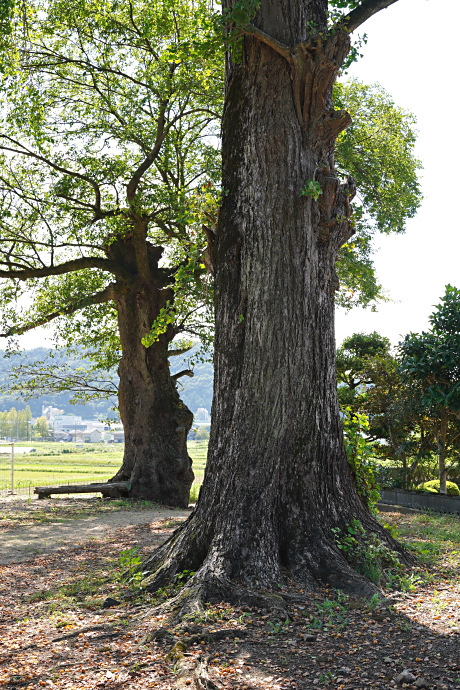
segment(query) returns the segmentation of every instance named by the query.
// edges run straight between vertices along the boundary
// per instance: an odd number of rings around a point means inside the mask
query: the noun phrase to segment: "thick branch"
[[[65,262],[55,266],[48,266],[41,268],[26,268],[18,270],[8,270],[0,269],[0,278],[16,279],[22,281],[30,279],[61,275],[66,274],[85,269],[90,269],[95,268],[112,273],[121,277],[128,277],[125,271],[115,263],[102,258],[94,257],[85,257]]]
[[[173,380],[177,380],[182,377],[185,376],[192,378],[194,377],[194,373],[191,369],[186,369],[172,375],[171,377]]]
[[[155,160],[160,150],[162,144],[166,136],[167,132],[165,134],[165,115],[168,101],[163,101],[161,104],[157,121],[157,134],[155,143],[151,151],[134,173],[127,186],[127,195],[128,201],[133,201],[140,181],[143,175],[150,167]],[[166,129],[169,133],[169,128]]]
[[[277,52],[283,57],[291,64],[293,64],[293,59],[290,48],[271,36],[267,34],[253,25],[249,25],[244,32],[246,35],[250,35],[255,37],[270,47]]]
[[[20,335],[33,329],[40,326],[44,326],[60,316],[68,316],[73,314],[85,307],[97,304],[101,304],[115,299],[115,288],[114,284],[110,284],[107,288],[90,296],[79,300],[59,310],[46,315],[45,316],[27,324],[13,327],[4,333],[0,333],[0,337],[9,337],[15,335]]]
[[[359,6],[346,15],[333,27],[333,31],[344,29],[351,33],[355,30],[376,13],[390,6],[399,0],[364,0]]]
[[[180,355],[184,354],[194,347],[192,343],[191,345],[182,347],[170,350],[168,350],[168,357],[171,357]]]

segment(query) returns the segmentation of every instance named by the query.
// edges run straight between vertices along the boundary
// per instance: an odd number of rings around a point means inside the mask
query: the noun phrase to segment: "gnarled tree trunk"
[[[150,585],[153,590],[182,569],[197,570],[187,589],[201,598],[243,596],[243,589],[273,589],[288,576],[307,588],[322,580],[342,589],[364,591],[362,582],[337,548],[331,528],[342,527],[357,517],[368,531],[376,531],[390,544],[386,534],[363,506],[354,485],[345,452],[337,398],[334,326],[334,292],[338,286],[335,265],[338,249],[352,234],[349,223],[349,201],[354,192],[351,179],[341,185],[335,175],[333,153],[335,138],[349,123],[349,115],[332,109],[332,84],[349,48],[349,35],[343,31],[325,38],[308,39],[308,21],[325,30],[327,2],[287,0],[275,3],[263,0],[251,35],[244,38],[243,52],[238,62],[228,58],[227,93],[223,127],[223,198],[215,250],[216,296],[215,376],[212,426],[207,467],[197,507],[185,525],[142,566],[151,570]]]
[[[118,279],[115,290],[122,355],[118,371],[120,380],[118,391],[119,408],[125,434],[125,447],[122,467],[110,481],[128,481],[132,484],[128,494],[132,498],[150,500],[174,506],[187,507],[190,489],[194,477],[191,467],[192,462],[187,452],[186,439],[193,420],[193,415],[180,399],[174,379],[170,375],[168,356],[168,346],[173,336],[170,327],[147,349],[141,342],[168,301],[172,304],[173,291],[165,286],[171,281],[165,270],[157,266],[163,250],[148,245],[150,282],[146,282],[138,276],[134,249],[129,238],[111,245],[108,251],[111,258],[122,264],[134,274],[125,281]]]

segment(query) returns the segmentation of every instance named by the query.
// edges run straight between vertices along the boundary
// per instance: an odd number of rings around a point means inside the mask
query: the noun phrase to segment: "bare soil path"
[[[150,524],[166,518],[173,519],[183,519],[189,515],[190,510],[182,510],[149,504],[135,504],[131,506],[123,501],[106,502],[98,499],[70,499],[66,498],[41,501],[20,500],[14,501],[0,501],[0,565],[25,562],[32,557],[58,551],[68,550],[88,540],[99,539],[105,535],[127,527]]]

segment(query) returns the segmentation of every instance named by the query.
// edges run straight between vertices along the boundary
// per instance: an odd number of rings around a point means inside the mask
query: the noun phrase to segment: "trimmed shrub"
[[[417,488],[431,493],[439,493],[440,485],[440,480],[432,480],[421,484],[417,486]],[[446,486],[448,496],[449,495],[460,495],[460,490],[457,484],[453,482],[447,481]]]

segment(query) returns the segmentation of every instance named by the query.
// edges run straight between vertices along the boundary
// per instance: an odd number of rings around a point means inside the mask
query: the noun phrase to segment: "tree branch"
[[[177,380],[183,376],[194,377],[194,373],[191,369],[187,369],[179,372],[171,376],[172,380]]]
[[[332,29],[332,31],[340,30],[344,29],[350,33],[354,31],[372,16],[382,10],[387,8],[399,0],[364,0],[358,7],[351,11],[336,23]]]
[[[18,154],[41,161],[53,169],[64,174],[80,179],[88,183],[93,188],[95,195],[95,202],[94,207],[96,211],[100,209],[101,196],[99,187],[96,182],[86,175],[70,170],[59,165],[42,155],[35,153],[16,140],[6,135],[2,135],[1,138],[9,142],[14,146],[20,147],[18,148],[12,148],[8,146],[0,145],[0,149],[3,150]]]
[[[56,266],[48,266],[41,268],[26,268],[19,270],[6,270],[0,269],[0,278],[16,279],[22,281],[29,279],[60,275],[74,272],[79,270],[95,268],[112,273],[121,277],[129,277],[129,274],[115,263],[102,258],[94,257],[85,257],[65,262]]]
[[[276,39],[267,34],[253,25],[249,25],[244,31],[245,35],[250,35],[255,37],[265,44],[269,46],[277,52],[283,57],[291,64],[293,63],[293,59],[290,48],[283,44]]]
[[[37,327],[45,325],[49,323],[60,316],[68,316],[73,314],[85,307],[97,304],[101,304],[115,299],[115,288],[114,284],[110,284],[107,288],[86,298],[81,299],[57,311],[51,313],[33,322],[19,326],[15,326],[0,334],[0,337],[9,337],[15,335],[20,335]]]

